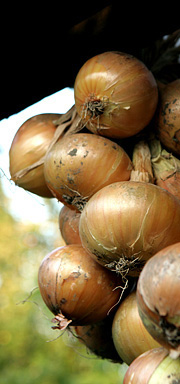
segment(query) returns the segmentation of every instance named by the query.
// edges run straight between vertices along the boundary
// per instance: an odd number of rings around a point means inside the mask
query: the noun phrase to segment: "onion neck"
[[[133,171],[132,169],[130,180],[132,181],[136,181],[152,183],[154,182],[154,178],[153,173],[151,161],[151,154],[148,143],[144,140],[141,140],[134,146],[132,159],[133,167]]]

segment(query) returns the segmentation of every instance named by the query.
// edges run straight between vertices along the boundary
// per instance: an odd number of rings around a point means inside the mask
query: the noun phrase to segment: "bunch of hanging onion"
[[[90,59],[79,69],[74,86],[75,105],[60,121],[60,126],[57,133],[57,120],[60,115],[48,114],[38,115],[28,120],[20,128],[15,136],[10,149],[10,171],[12,179],[18,185],[29,191],[45,197],[54,197],[63,204],[58,220],[59,229],[66,245],[55,249],[42,260],[38,273],[38,282],[41,295],[46,305],[55,316],[52,321],[55,329],[71,329],[90,351],[101,357],[130,364],[124,380],[124,384],[131,384],[139,382],[143,384],[164,384],[167,378],[171,384],[180,381],[180,320],[179,291],[180,223],[179,170],[180,141],[179,137],[180,79],[160,89],[160,99],[156,81],[151,71],[138,59],[128,54],[120,52],[105,52]],[[148,131],[152,126],[155,134],[151,140]],[[131,283],[136,290],[130,291]]]

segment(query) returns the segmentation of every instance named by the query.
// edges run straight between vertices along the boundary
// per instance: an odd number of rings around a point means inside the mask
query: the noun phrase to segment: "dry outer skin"
[[[146,261],[159,250],[170,244],[180,241],[180,233],[179,229],[180,215],[180,201],[166,191],[157,186],[151,184],[129,181],[124,182],[115,183],[103,188],[94,195],[87,203],[81,215],[79,231],[82,243],[86,250],[101,264],[113,270],[117,270],[123,274],[128,273],[137,275]]]
[[[113,273],[103,268],[94,261],[86,252],[81,245],[74,244],[58,248],[46,256],[43,260],[40,266],[38,276],[38,280],[40,292],[43,299],[48,308],[52,311],[57,318],[60,316],[60,328],[68,326],[68,319],[74,325],[81,325],[93,323],[102,320],[107,316],[108,312],[118,301],[120,295],[122,283],[121,279]],[[119,289],[114,288],[119,287]]]
[[[161,101],[157,118],[157,129],[158,135],[160,140],[164,146],[175,154],[180,155],[180,78],[168,84],[165,88],[162,89],[161,94]]]
[[[136,358],[140,355],[148,350],[155,348],[160,347],[159,343],[155,341],[146,329],[143,324],[138,312],[136,297],[136,292],[132,292],[123,300],[116,312],[113,320],[112,329],[112,333],[114,344],[119,354],[124,362],[129,365]]]
[[[74,87],[75,93],[75,103],[77,111],[82,120],[89,124],[86,125],[90,131],[95,132],[103,136],[120,138],[132,136],[148,125],[156,110],[158,98],[157,85],[153,75],[144,64],[132,56],[121,52],[106,52],[90,59],[82,66],[76,78]]]
[[[144,324],[152,335],[154,337],[162,343],[166,348],[173,349],[180,353],[180,298],[179,294],[180,288],[180,243],[178,243],[165,248],[148,261],[141,274],[138,281],[137,296],[139,312]]]
[[[154,139],[150,141],[150,145],[152,160],[151,158],[153,170],[155,178],[155,182],[156,184],[172,193],[172,194],[178,198],[180,198],[180,160],[169,152],[162,148],[160,141],[156,139]]]
[[[36,168],[36,167],[26,174],[22,176],[19,176],[20,171],[23,171],[23,169],[32,165],[42,158],[45,154],[50,143],[53,138],[56,128],[54,121],[62,115],[58,114],[41,114],[33,117],[24,122],[18,130],[14,138],[9,152],[10,168],[10,172],[12,180],[19,186],[29,191],[37,194],[44,197],[53,197],[51,192],[47,187],[44,179],[43,164]]]
[[[63,206],[60,211],[59,216],[59,229],[62,236],[66,244],[81,244],[81,242],[79,234],[79,227],[80,213],[66,206]]]
[[[54,196],[66,205],[72,206],[77,208],[77,210],[81,210],[88,199],[98,190],[104,186],[117,181],[124,180],[129,180],[132,167],[130,158],[122,148],[111,140],[92,134],[79,133],[72,135],[66,136],[55,144],[50,152],[46,155],[44,166],[45,179],[48,186]]]
[[[168,351],[163,348],[156,348],[143,354],[133,361],[133,362],[129,367],[125,375],[124,379],[123,384],[180,384],[180,359],[175,360],[171,359],[168,355]]]
[[[149,384],[149,381],[153,373],[161,362],[167,356],[168,352],[163,348],[157,348],[150,351],[144,353],[135,359],[129,367],[125,375],[124,381],[123,384]],[[139,380],[139,383],[138,382],[137,380]]]
[[[168,314],[169,318],[174,317],[174,312],[180,315],[180,299],[178,293],[180,288],[180,243],[177,243],[166,248],[165,250],[161,251],[148,261],[141,274],[138,282],[140,294],[143,296],[145,303],[151,311],[155,311],[154,305],[156,305],[156,310],[162,317]],[[179,254],[175,257],[173,253],[174,248],[177,247],[179,251]]]
[[[164,359],[159,365],[151,377],[148,384],[166,384],[164,383],[171,384],[180,384],[180,360],[178,359],[175,360],[170,358],[169,356],[168,356],[164,358]]]

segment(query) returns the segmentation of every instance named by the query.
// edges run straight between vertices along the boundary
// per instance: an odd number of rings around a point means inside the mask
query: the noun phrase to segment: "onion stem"
[[[151,161],[151,154],[148,143],[144,140],[142,140],[135,144],[133,151],[133,156],[132,160],[134,168],[131,173],[130,181],[136,181],[152,183],[154,182],[154,178],[153,173]]]

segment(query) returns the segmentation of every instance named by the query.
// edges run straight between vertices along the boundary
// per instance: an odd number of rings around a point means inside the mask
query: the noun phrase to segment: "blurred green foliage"
[[[56,216],[53,211],[52,222],[47,223],[42,227],[22,223],[15,220],[8,211],[8,201],[0,189],[0,226],[1,230],[0,239],[0,382],[4,384],[92,384],[122,384],[124,374],[127,369],[126,365],[115,364],[109,361],[100,359],[88,352],[84,346],[74,337],[67,332],[61,333],[57,330],[52,330],[51,314],[42,301],[37,286],[37,274],[40,262],[48,252],[63,244],[58,228]]]

